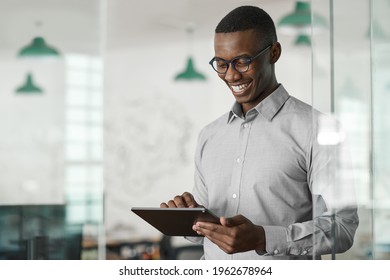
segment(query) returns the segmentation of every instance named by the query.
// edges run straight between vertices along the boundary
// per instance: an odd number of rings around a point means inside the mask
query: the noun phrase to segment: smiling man
[[[275,64],[281,56],[281,46],[278,42],[274,24],[269,15],[259,7],[243,6],[235,9],[225,16],[217,26],[214,41],[215,55],[209,63],[227,85],[236,101],[230,111],[208,125],[200,132],[195,158],[195,184],[192,193],[186,192],[159,206],[162,207],[197,207],[201,205],[208,208],[220,217],[220,224],[197,222],[193,228],[201,237],[194,238],[194,242],[203,242],[205,259],[318,259],[324,254],[347,251],[352,245],[355,232],[358,225],[357,209],[354,203],[343,203],[342,199],[334,200],[335,189],[342,187],[320,182],[337,160],[329,147],[322,147],[317,143],[318,121],[321,114],[310,106],[290,95],[275,77]]]

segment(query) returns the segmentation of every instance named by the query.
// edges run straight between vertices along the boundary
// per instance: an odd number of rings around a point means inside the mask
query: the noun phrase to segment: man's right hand
[[[160,204],[160,208],[195,208],[200,206],[195,200],[192,194],[188,192],[184,192],[182,195],[178,195],[176,196],[171,200],[170,200],[166,203],[164,202]]]

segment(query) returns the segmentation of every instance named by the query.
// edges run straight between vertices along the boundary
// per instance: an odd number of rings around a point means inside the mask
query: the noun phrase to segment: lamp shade
[[[53,57],[57,57],[60,55],[58,51],[53,47],[47,45],[43,37],[35,37],[30,44],[24,47],[19,51],[18,55],[21,57],[44,57],[48,56]]]
[[[182,72],[178,74],[175,76],[175,80],[206,80],[206,79],[205,75],[204,75],[199,72],[195,70],[193,61],[192,57],[189,57],[187,60],[186,69]]]
[[[301,34],[297,36],[295,41],[295,45],[304,46],[310,46],[311,44],[311,40],[309,36],[304,34]]]
[[[32,74],[28,72],[25,83],[23,85],[16,89],[16,93],[29,94],[36,94],[43,93],[43,90],[39,87],[35,85],[33,81]]]
[[[321,29],[327,28],[327,22],[325,18],[317,14],[311,14],[311,8],[310,3],[301,1],[297,1],[295,6],[295,10],[291,13],[283,17],[278,23],[279,30],[283,33],[287,34],[296,35],[305,34],[307,35],[311,33],[312,27],[315,32]]]

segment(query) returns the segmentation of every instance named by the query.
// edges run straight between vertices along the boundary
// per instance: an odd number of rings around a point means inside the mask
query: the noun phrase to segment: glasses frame
[[[236,57],[230,60],[226,60],[221,58],[213,57],[209,62],[209,63],[211,66],[217,73],[222,74],[226,74],[229,68],[230,64],[231,64],[234,70],[240,73],[244,73],[248,71],[249,69],[250,64],[262,54],[267,50],[273,46],[273,44],[271,44],[263,49],[258,53],[255,55],[251,57],[247,57],[241,56]],[[238,59],[242,59],[243,58],[247,59],[248,63],[247,64],[247,69],[244,71],[239,71],[235,66],[238,60]],[[223,72],[218,71],[213,65],[214,61],[223,61],[227,66],[225,71]]]

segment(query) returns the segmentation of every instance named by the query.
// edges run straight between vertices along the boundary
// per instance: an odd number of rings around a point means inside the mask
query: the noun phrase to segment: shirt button
[[[241,163],[242,161],[242,159],[241,158],[237,158],[236,161],[237,163]]]
[[[234,199],[237,198],[237,194],[234,193],[232,196]]]
[[[280,253],[279,252],[276,248],[273,253],[276,254]]]
[[[248,122],[247,124],[246,122],[243,126],[244,128],[248,128],[249,126]]]

